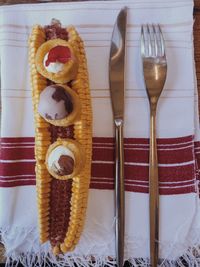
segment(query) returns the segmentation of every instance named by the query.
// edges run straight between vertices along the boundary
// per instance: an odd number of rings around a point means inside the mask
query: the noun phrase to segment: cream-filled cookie
[[[48,122],[56,126],[67,126],[73,123],[78,117],[80,113],[80,108],[81,110],[80,103],[79,98],[78,98],[76,93],[69,88],[68,86],[59,84],[55,84],[53,85],[47,86],[41,93],[40,95],[38,107],[38,113]]]
[[[75,162],[75,158],[73,152],[65,146],[61,145],[60,145],[51,151],[47,160],[48,168],[54,172],[58,175],[62,176],[67,175],[69,175],[73,173]]]
[[[82,147],[77,141],[70,139],[59,139],[51,145],[50,146],[47,152],[46,157],[46,166],[50,174],[55,178],[61,180],[66,180],[71,178],[78,174],[81,170],[84,165],[85,161],[85,159],[84,152]]]
[[[72,80],[76,77],[78,69],[78,62],[75,51],[67,41],[57,38],[59,39],[53,39],[46,42],[41,45],[38,49],[36,55],[36,67],[39,73],[50,80],[55,82],[64,84]]]

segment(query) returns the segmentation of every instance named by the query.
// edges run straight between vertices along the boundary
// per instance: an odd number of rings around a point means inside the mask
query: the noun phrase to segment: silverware
[[[115,227],[116,241],[116,258],[118,267],[122,267],[124,258],[124,228],[125,214],[124,179],[124,156],[123,133],[124,111],[124,79],[125,57],[125,47],[126,29],[126,25],[127,9],[123,8],[118,15],[117,20],[114,26],[111,42],[110,56],[109,67],[109,72],[110,90],[112,106],[114,120],[115,130],[115,171],[115,213],[116,223]]]
[[[150,213],[150,259],[152,267],[157,267],[158,263],[159,255],[159,192],[158,164],[157,153],[156,130],[156,114],[157,104],[165,83],[167,71],[167,62],[165,53],[165,49],[163,36],[159,25],[148,25],[142,26],[141,33],[141,52],[143,64],[143,69],[144,79],[146,86],[146,91],[148,96],[150,107],[150,153],[149,158],[150,162],[149,171],[149,195],[150,207],[149,205]]]

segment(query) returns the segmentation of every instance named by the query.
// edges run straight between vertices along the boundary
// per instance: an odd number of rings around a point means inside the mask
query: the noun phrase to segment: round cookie
[[[71,89],[68,86],[60,84],[54,84],[56,85],[52,85],[48,86],[41,92],[38,105],[38,113],[48,122],[53,125],[58,126],[68,126],[74,123],[74,121],[78,120],[79,118],[80,112],[81,110],[80,101],[76,93]]]
[[[50,145],[46,155],[46,161],[45,159],[46,166],[50,174],[55,178],[61,180],[65,180],[73,178],[80,172],[83,167],[85,163],[85,156],[84,151],[81,145],[77,141],[70,139],[58,139],[57,141]]]

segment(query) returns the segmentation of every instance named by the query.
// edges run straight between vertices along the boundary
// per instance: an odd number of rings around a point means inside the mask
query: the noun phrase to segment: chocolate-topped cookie
[[[45,119],[52,120],[57,120],[62,119],[69,115],[72,111],[73,110],[73,106],[72,99],[69,93],[65,91],[65,90],[62,86],[58,85],[51,85],[47,87],[41,92],[39,101],[38,110],[39,114]]]
[[[74,170],[75,158],[71,150],[70,150],[66,147],[61,145],[59,146],[58,146],[54,149],[53,149],[49,155],[48,160],[48,167],[56,174],[61,176],[68,175],[72,174]]]

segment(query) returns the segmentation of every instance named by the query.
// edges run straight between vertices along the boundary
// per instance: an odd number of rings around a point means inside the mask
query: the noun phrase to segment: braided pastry
[[[73,250],[79,240],[83,228],[86,211],[91,171],[92,135],[92,120],[91,99],[90,95],[86,59],[83,42],[74,27],[62,28],[58,21],[53,20],[51,25],[43,27],[39,25],[35,25],[32,30],[29,40],[29,58],[31,77],[32,95],[35,124],[35,138],[36,180],[40,239],[41,243],[50,241],[54,254],[64,253]]]

